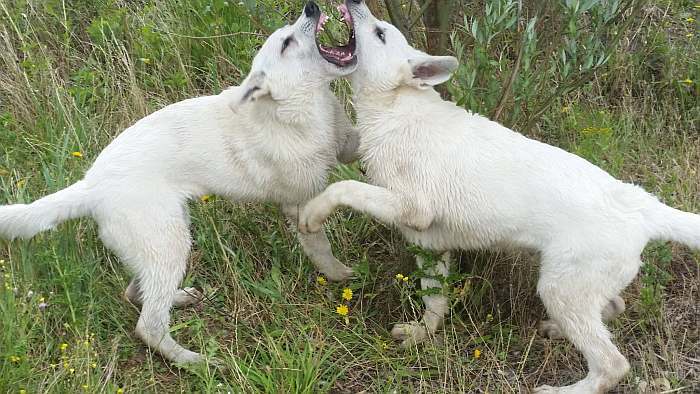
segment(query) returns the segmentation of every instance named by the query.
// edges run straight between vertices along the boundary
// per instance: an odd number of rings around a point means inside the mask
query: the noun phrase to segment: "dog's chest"
[[[238,178],[233,193],[235,197],[250,200],[264,200],[282,203],[302,203],[322,191],[326,183],[327,174],[335,163],[335,147],[332,140],[321,137],[293,138],[278,136],[265,139],[241,141],[229,147],[229,170],[233,178]]]

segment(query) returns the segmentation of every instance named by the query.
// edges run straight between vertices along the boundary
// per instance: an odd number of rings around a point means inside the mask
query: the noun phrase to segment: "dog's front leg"
[[[311,234],[305,234],[301,233],[296,229],[298,225],[298,213],[300,208],[296,205],[288,205],[283,207],[283,212],[295,228],[298,238],[303,249],[318,271],[325,275],[330,281],[341,281],[349,279],[353,274],[353,270],[336,259],[332,252],[330,243],[324,231]]]
[[[405,226],[418,231],[422,231],[428,228],[432,223],[434,215],[417,196],[408,197],[385,188],[379,187],[356,181],[342,181],[330,185],[325,191],[306,204],[301,213],[299,223],[299,228],[302,233],[315,233],[321,230],[322,225],[330,214],[340,206],[345,206],[369,215],[385,223],[392,225]]]
[[[391,333],[394,338],[402,341],[401,346],[406,347],[413,346],[423,341],[436,332],[442,325],[445,314],[449,311],[448,300],[442,293],[443,283],[438,277],[446,278],[449,274],[450,268],[450,254],[447,252],[441,255],[441,260],[436,262],[434,266],[425,268],[425,272],[428,276],[421,279],[421,287],[423,290],[436,289],[436,293],[422,296],[426,309],[421,321],[415,321],[403,324],[395,324]],[[416,256],[417,264],[419,268],[424,268],[425,262],[422,257]]]

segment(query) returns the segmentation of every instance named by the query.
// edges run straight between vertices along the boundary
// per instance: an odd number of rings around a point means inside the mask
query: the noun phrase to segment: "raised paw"
[[[188,287],[180,290],[175,294],[173,305],[177,307],[181,307],[198,304],[204,300],[203,294],[198,290],[192,287]]]
[[[541,336],[546,338],[553,339],[563,338],[564,336],[558,324],[554,321],[550,319],[551,320],[545,320],[541,321],[538,327],[538,332]]]
[[[321,231],[323,224],[333,211],[333,206],[325,199],[321,195],[308,202],[303,208],[299,217],[299,231],[304,234],[315,233]]]
[[[391,332],[391,334],[394,339],[402,341],[400,346],[405,348],[414,346],[419,343],[423,342],[428,336],[427,328],[422,323],[415,321],[407,323],[395,324]]]
[[[543,385],[538,387],[533,390],[533,394],[552,394],[559,393],[559,389],[556,387],[551,386],[547,385]]]

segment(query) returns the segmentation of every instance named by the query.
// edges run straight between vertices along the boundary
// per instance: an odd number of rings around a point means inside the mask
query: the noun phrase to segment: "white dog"
[[[675,240],[700,250],[700,216],[668,207],[638,187],[620,182],[586,160],[549,145],[532,140],[443,100],[431,87],[447,80],[457,66],[456,58],[429,56],[411,47],[401,33],[390,24],[376,19],[361,0],[348,0],[342,8],[350,10],[357,42],[358,70],[351,76],[360,137],[360,156],[374,185],[351,181],[336,182],[305,206],[300,217],[300,231],[313,234],[338,206],[347,206],[398,227],[409,241],[437,251],[514,246],[535,249],[541,253],[541,271],[537,289],[551,319],[545,326],[550,333],[561,332],[584,354],[590,371],[585,379],[566,387],[539,386],[537,393],[600,393],[615,385],[629,369],[629,364],[610,339],[610,334],[603,322],[625,309],[619,293],[635,277],[641,265],[640,254],[651,239]],[[391,334],[406,345],[417,343],[439,327],[447,310],[446,298],[436,295],[423,297],[427,310],[421,322],[396,325]],[[422,280],[422,287],[441,287],[440,280]],[[435,267],[435,273],[448,274],[447,260]]]
[[[281,204],[284,212],[296,224],[299,205],[323,190],[337,157],[344,161],[351,161],[358,143],[350,121],[329,88],[329,82],[353,71],[357,67],[352,47],[329,49],[317,44],[316,35],[326,18],[315,3],[309,2],[295,24],[281,28],[271,35],[254,59],[251,72],[243,83],[217,95],[186,100],[166,107],[139,121],[116,138],[99,156],[82,181],[28,205],[0,206],[0,236],[7,238],[28,238],[65,220],[85,216],[92,216],[99,224],[99,234],[105,245],[115,252],[136,275],[125,294],[133,301],[143,305],[135,332],[146,344],[173,362],[196,362],[202,360],[202,355],[183,348],[169,335],[169,311],[172,305],[186,305],[198,301],[200,295],[193,289],[177,290],[185,272],[191,242],[186,204],[188,199],[208,193],[224,196],[235,201],[271,201]],[[333,257],[327,237],[319,235],[299,235],[301,244],[316,267],[333,281],[350,277],[352,271]]]

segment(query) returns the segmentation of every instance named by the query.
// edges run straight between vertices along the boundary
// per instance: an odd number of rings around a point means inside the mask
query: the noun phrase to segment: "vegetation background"
[[[130,275],[98,241],[92,220],[74,221],[30,241],[0,242],[0,392],[224,392],[522,392],[541,384],[566,384],[585,374],[585,361],[567,341],[548,341],[536,335],[536,324],[545,314],[535,294],[537,260],[526,253],[464,253],[459,256],[459,274],[451,279],[453,308],[444,328],[430,343],[408,350],[398,349],[388,333],[393,323],[418,318],[421,312],[412,257],[398,233],[349,210],[338,213],[328,227],[337,257],[355,266],[359,276],[349,284],[321,283],[275,206],[234,204],[214,197],[191,203],[195,244],[185,285],[202,288],[208,297],[202,306],[173,312],[173,332],[180,342],[222,359],[227,369],[176,369],[148,351],[133,334],[138,310],[121,297]],[[700,213],[700,83],[700,4],[690,0],[572,0],[550,1],[482,0],[376,1],[369,1],[375,13],[395,22],[417,46],[436,53],[450,53],[460,58],[461,68],[441,92],[466,108],[485,114],[532,137],[581,155],[621,179],[640,184],[674,207]],[[136,120],[170,103],[198,95],[215,94],[241,80],[266,34],[300,14],[301,1],[243,0],[0,0],[0,204],[27,202],[76,182],[110,140]],[[615,339],[633,367],[617,392],[700,392],[700,255],[678,245],[658,243],[646,248],[642,273],[624,293],[629,310],[611,324]],[[337,169],[334,179],[363,177],[357,165]],[[350,309],[347,317],[336,314],[336,307],[344,301]],[[354,291],[351,301],[340,299],[344,286]],[[344,99],[348,89],[341,83],[336,87]],[[333,2],[321,2],[330,14]],[[410,279],[396,280],[398,272]]]

